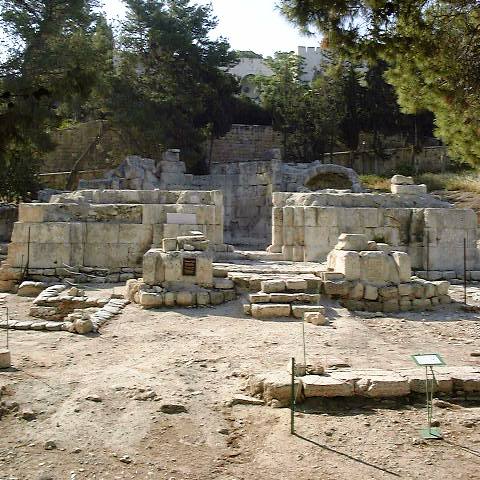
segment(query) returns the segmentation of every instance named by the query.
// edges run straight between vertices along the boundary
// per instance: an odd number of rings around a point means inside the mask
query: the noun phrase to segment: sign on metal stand
[[[433,353],[431,354],[418,354],[412,355],[412,358],[417,365],[425,367],[425,372],[426,376],[425,385],[427,412],[427,417],[428,427],[421,430],[421,435],[424,440],[436,440],[444,438],[439,428],[435,427],[432,427],[433,409],[433,395],[437,384],[433,368],[435,366],[444,366],[445,362],[439,354]]]

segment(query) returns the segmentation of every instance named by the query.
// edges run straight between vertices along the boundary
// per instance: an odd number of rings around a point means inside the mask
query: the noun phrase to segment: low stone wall
[[[12,271],[12,280],[24,271],[29,275],[45,276],[47,281],[60,277],[71,276],[71,267],[87,267],[93,269],[105,269],[109,274],[123,272],[125,268],[132,272],[141,267],[143,254],[153,246],[159,246],[164,238],[176,237],[194,230],[203,232],[214,246],[223,246],[223,197],[220,191],[164,191],[86,190],[68,194],[54,195],[48,203],[20,204],[19,221],[15,223],[6,263],[9,267],[4,266],[0,272],[1,280],[8,281],[8,274]]]
[[[2,204],[0,207],[0,242],[9,242],[11,238],[14,223],[18,220],[18,206],[11,204]]]
[[[387,243],[395,249],[409,253],[412,259],[412,267],[416,270],[451,271],[463,276],[464,260],[464,238],[467,243],[467,260],[468,270],[478,270],[477,223],[475,213],[469,209],[455,209],[429,195],[421,196],[381,194],[345,194],[331,193],[291,194],[282,192],[273,194],[272,227],[273,242],[269,250],[273,253],[283,252],[285,260],[304,261],[324,261],[335,245],[340,234],[345,233],[365,234],[369,240]]]

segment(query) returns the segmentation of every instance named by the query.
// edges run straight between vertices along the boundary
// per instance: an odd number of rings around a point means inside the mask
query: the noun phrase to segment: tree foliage
[[[0,0],[0,25],[6,37],[4,42],[7,46],[0,67],[0,195],[8,198],[24,196],[35,187],[34,176],[41,155],[53,147],[49,133],[62,120],[62,112],[78,112],[79,107],[90,97],[99,77],[106,69],[104,50],[97,48],[98,35],[97,26],[99,18],[95,12],[96,4],[95,0],[75,0],[66,2],[62,0]],[[12,178],[19,175],[24,178]]]
[[[212,16],[211,7],[191,5],[189,0],[126,0],[128,14],[123,26],[118,74],[115,78],[111,105],[114,121],[136,147],[138,153],[156,158],[163,149],[174,147],[182,150],[191,168],[202,155],[201,145],[208,135],[218,136],[228,132],[231,122],[231,114],[234,95],[238,90],[238,80],[224,71],[237,60],[226,39],[212,40],[209,34],[216,24],[216,19]]]
[[[320,158],[336,141],[339,118],[338,111],[341,107],[338,92],[338,85],[326,79],[318,79],[310,85],[302,80],[303,68],[303,59],[291,53],[278,52],[274,57],[267,60],[268,65],[273,72],[273,76],[257,76],[257,82],[259,87],[262,106],[271,113],[273,126],[276,130],[282,133],[284,153],[285,157],[294,161],[310,161]]]
[[[382,60],[388,64],[386,78],[394,87],[402,110],[407,113],[416,113],[426,109],[435,115],[436,133],[449,147],[452,155],[473,163],[480,163],[480,130],[478,126],[480,118],[480,8],[477,0],[310,0],[282,0],[283,11],[293,21],[305,29],[318,28],[325,33],[327,44],[357,59]]]

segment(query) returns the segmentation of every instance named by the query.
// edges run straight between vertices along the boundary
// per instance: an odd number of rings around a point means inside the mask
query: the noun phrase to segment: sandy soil
[[[0,479],[164,479],[273,480],[410,478],[415,479],[480,479],[480,400],[457,400],[448,408],[435,410],[446,440],[427,443],[418,440],[418,430],[424,427],[426,416],[423,403],[331,401],[306,404],[296,418],[297,436],[289,435],[290,410],[258,406],[228,406],[224,403],[240,392],[248,374],[283,368],[292,356],[302,358],[302,324],[297,321],[259,321],[243,315],[240,301],[214,308],[146,311],[130,304],[122,314],[103,326],[100,335],[80,336],[62,332],[11,332],[10,344],[15,368],[0,373],[1,398],[11,408],[0,418]],[[449,365],[478,365],[480,360],[470,354],[480,351],[480,314],[466,313],[455,306],[436,312],[370,319],[357,318],[342,309],[330,308],[331,325],[323,328],[306,324],[307,361],[328,364],[343,361],[355,367],[382,368],[413,367],[409,354],[427,350],[441,353]],[[25,318],[31,300],[7,294],[6,302],[14,319]],[[169,414],[161,412],[163,404],[183,404],[187,413]],[[471,286],[469,299],[478,303],[479,289]],[[47,441],[53,441],[56,448],[46,450]],[[102,288],[95,293],[104,296]]]

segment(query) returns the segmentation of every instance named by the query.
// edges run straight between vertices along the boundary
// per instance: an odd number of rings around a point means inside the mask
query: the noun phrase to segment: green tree
[[[66,2],[62,0],[0,0],[0,25],[5,36],[6,48],[0,66],[0,195],[9,198],[17,198],[25,196],[35,188],[35,172],[44,153],[53,147],[49,134],[53,127],[58,126],[66,112],[77,112],[80,105],[89,98],[101,72],[105,67],[105,59],[95,47],[94,37],[99,16],[95,12],[97,5],[95,0],[74,0]]]
[[[338,90],[337,85],[328,78],[319,76],[311,85],[302,80],[303,68],[303,59],[291,53],[278,52],[275,56],[266,61],[273,72],[272,76],[257,76],[257,82],[259,87],[262,106],[271,113],[274,129],[282,133],[284,155],[289,161],[306,162],[320,159],[326,151],[331,150],[337,138],[338,132],[340,110]]]
[[[162,149],[174,147],[181,149],[190,168],[199,170],[199,161],[203,155],[202,145],[208,136],[215,137],[225,133],[230,129],[234,95],[238,90],[238,81],[225,70],[237,60],[226,39],[211,40],[209,34],[216,25],[216,20],[212,15],[211,7],[191,5],[189,0],[126,0],[128,11],[122,30],[118,74],[114,80],[113,94],[110,105],[114,122],[139,154],[157,158]]]
[[[382,1],[360,0],[314,0],[306,2],[301,0],[282,0],[283,12],[304,29],[318,28],[326,35],[326,43],[356,59],[382,60],[388,63],[386,78],[395,88],[399,103],[405,113],[417,113],[427,109],[435,115],[436,135],[449,146],[451,154],[472,163],[480,163],[480,130],[478,126],[480,118],[480,11],[478,0],[434,0],[426,2],[422,0],[396,0]]]

